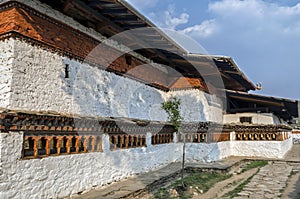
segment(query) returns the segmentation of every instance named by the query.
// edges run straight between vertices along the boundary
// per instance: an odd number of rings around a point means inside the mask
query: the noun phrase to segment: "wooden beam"
[[[228,112],[230,113],[234,113],[249,112],[263,112],[267,113],[269,112],[269,108],[267,107],[261,107],[257,108],[239,108],[229,109]]]
[[[127,9],[121,8],[123,9],[101,9],[99,12],[102,14],[114,14],[112,15],[117,14],[122,14],[120,15],[125,14],[125,15],[129,14]]]

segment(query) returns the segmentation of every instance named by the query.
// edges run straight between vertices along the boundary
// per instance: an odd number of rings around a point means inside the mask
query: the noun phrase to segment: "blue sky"
[[[159,27],[166,28],[178,31],[191,37],[204,47],[209,54],[232,56],[238,65],[251,81],[255,83],[262,82],[263,90],[254,93],[296,99],[300,99],[300,1],[292,0],[127,0],[131,4]]]

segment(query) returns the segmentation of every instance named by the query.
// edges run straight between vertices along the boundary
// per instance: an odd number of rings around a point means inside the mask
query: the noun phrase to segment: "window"
[[[243,123],[247,123],[251,124],[252,122],[252,117],[240,117],[240,122]]]
[[[66,64],[65,67],[65,78],[69,78],[69,64]]]
[[[129,55],[125,55],[126,64],[129,65],[131,65],[132,59],[133,58]]]

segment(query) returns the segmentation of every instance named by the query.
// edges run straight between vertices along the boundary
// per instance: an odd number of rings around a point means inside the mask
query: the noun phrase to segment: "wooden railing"
[[[172,143],[173,141],[173,137],[174,139],[173,133],[158,133],[153,135],[152,134],[151,140],[151,144],[154,145],[163,144]]]
[[[83,153],[92,152],[102,152],[102,136],[92,135],[65,135],[67,136],[59,135],[44,135],[46,136],[41,135],[37,136],[38,135],[30,135],[24,136],[23,147],[23,157],[30,157],[34,158],[54,155],[69,154]]]
[[[124,149],[140,147],[147,147],[147,133],[152,133],[151,140],[152,145],[166,144],[173,142],[175,130],[173,126],[168,123],[126,119],[127,118],[87,118],[78,116],[74,117],[42,113],[20,112],[0,109],[0,133],[17,132],[22,132],[24,136],[22,158],[36,158],[66,154],[72,154],[94,152],[102,152],[102,135],[109,135],[110,150]],[[207,122],[201,122],[199,123],[184,123],[181,128],[185,135],[186,142],[201,143],[219,142],[232,140],[273,141],[281,141],[289,138],[292,129],[284,125],[224,125]],[[177,133],[178,139],[176,142],[183,142],[183,135]]]
[[[287,132],[239,132],[235,133],[235,140],[239,140],[258,141],[281,141],[285,140],[289,138],[289,133]]]
[[[179,137],[178,141],[181,142],[183,142],[183,136],[185,136],[185,138],[186,142],[193,143],[206,143],[215,142],[230,141],[230,132],[225,132],[211,133],[204,132],[200,133],[188,133],[180,134]]]
[[[178,134],[178,140],[179,142],[183,142],[183,139],[185,135],[185,141],[187,142],[194,143],[198,143],[207,142],[207,133],[186,133],[182,134]]]
[[[124,149],[140,147],[146,147],[146,134],[112,134],[108,137],[110,137],[110,148],[111,150]]]

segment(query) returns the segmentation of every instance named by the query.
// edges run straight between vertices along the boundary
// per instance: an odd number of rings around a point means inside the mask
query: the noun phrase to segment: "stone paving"
[[[298,144],[293,146],[292,150],[288,152],[283,161],[270,161],[268,165],[260,169],[259,173],[254,176],[251,180],[238,195],[235,199],[255,198],[262,198],[271,199],[282,198],[286,199],[291,198],[300,198],[299,191],[300,177],[299,179],[300,159],[300,145]],[[288,182],[288,181],[292,177],[294,181]],[[296,175],[294,180],[292,175]]]
[[[291,173],[293,167],[288,164],[289,163],[283,162],[272,162],[267,165],[261,168],[260,170],[251,180],[238,195],[238,197],[233,198],[236,199],[253,198],[260,198],[273,199],[280,198],[281,195],[284,188],[286,187],[288,178]]]

